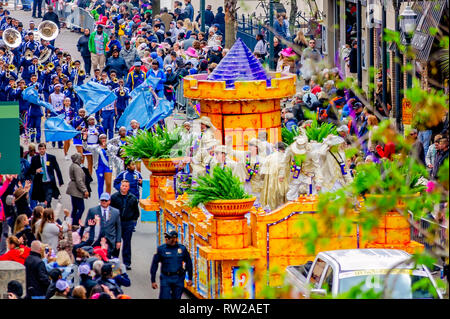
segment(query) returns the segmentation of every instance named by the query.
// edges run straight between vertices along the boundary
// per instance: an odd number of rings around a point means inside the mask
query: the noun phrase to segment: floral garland
[[[297,165],[296,164],[295,160],[292,160],[291,163],[291,172],[294,172],[293,177],[294,179],[298,179],[299,175],[301,171],[301,166]]]
[[[246,163],[245,168],[246,166],[247,172],[249,177],[246,180],[246,182],[249,182],[253,176],[253,175],[258,174],[260,165],[258,160],[254,165],[253,168],[251,167],[250,158],[248,154],[246,156]]]

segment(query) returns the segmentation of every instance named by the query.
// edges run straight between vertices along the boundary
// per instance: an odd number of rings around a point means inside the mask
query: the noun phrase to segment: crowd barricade
[[[415,222],[417,227],[411,226],[411,240],[413,240],[423,244],[427,249],[431,249],[433,245],[430,245],[430,242],[426,238],[423,233],[416,228],[420,228],[424,233],[434,233],[436,236],[435,241],[441,244],[445,244],[448,236],[448,227],[439,224],[435,222],[425,218],[421,218],[421,219]]]

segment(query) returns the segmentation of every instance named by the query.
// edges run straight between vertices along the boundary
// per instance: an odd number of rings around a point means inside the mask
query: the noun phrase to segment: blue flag
[[[132,99],[136,98],[139,94],[143,92],[147,92],[151,94],[149,95],[152,95],[150,91],[149,92],[149,87],[153,87],[151,88],[155,89],[160,80],[161,79],[152,76],[148,76],[145,81],[138,86],[132,91],[131,90],[130,95]]]
[[[124,112],[119,119],[116,125],[117,127],[126,126],[129,131],[131,128],[130,124],[131,120],[135,120],[139,122],[141,128],[144,128],[148,123],[153,112],[153,100],[151,96],[152,94],[148,91],[142,91],[139,95],[134,98],[126,108]],[[147,94],[150,93],[150,96]]]
[[[92,81],[88,81],[88,82],[80,86],[75,86],[75,90],[83,102],[84,108],[86,111],[86,115],[92,114],[98,111],[104,107],[114,102],[117,98],[116,94],[109,89],[108,87],[98,83]]]
[[[161,99],[163,100],[159,100],[159,102],[156,107],[153,111],[149,121],[146,126],[146,129],[149,129],[159,121],[164,119],[173,113],[174,103],[173,101],[169,101],[166,99]]]
[[[46,142],[51,142],[64,141],[69,140],[79,134],[80,132],[74,129],[71,125],[66,122],[65,123],[64,114],[61,114],[55,117],[51,117],[46,120],[44,124]]]
[[[23,99],[33,104],[35,104],[46,108],[52,112],[55,113],[55,111],[50,103],[44,101],[39,98],[39,94],[37,90],[32,86],[30,86],[25,89],[22,93],[22,95]]]

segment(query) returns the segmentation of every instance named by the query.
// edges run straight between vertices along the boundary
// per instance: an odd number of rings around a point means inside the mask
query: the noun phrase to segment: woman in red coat
[[[23,265],[30,252],[30,248],[26,246],[20,244],[20,242],[16,236],[10,236],[7,241],[8,241],[8,252],[0,256],[0,261],[14,261],[22,264]]]

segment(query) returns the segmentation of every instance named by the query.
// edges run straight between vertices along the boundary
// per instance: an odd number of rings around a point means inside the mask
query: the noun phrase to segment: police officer
[[[188,276],[187,285],[192,286],[192,276],[193,274],[192,261],[188,251],[184,245],[177,243],[178,235],[176,231],[170,231],[169,233],[165,233],[166,243],[157,248],[157,253],[154,255],[150,271],[151,275],[152,288],[157,290],[156,275],[158,267],[158,263],[161,262],[160,286],[161,285],[159,299],[181,299],[182,292],[184,287],[185,274],[187,270]],[[182,263],[185,262],[185,269],[183,268]]]

